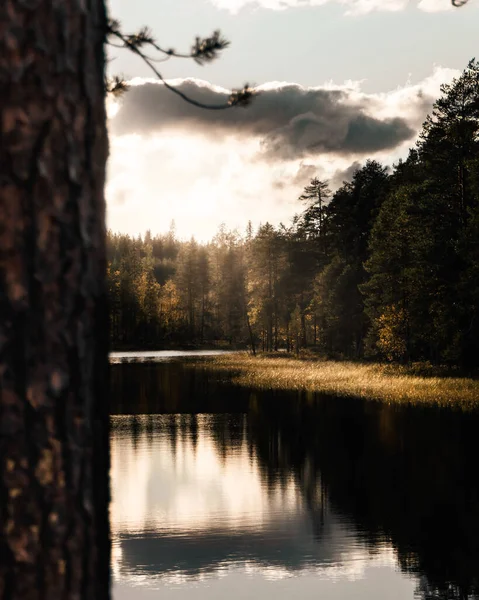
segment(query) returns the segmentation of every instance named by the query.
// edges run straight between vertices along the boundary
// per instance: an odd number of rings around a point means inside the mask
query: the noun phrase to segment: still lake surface
[[[444,409],[392,406],[378,403],[320,397],[310,393],[255,391],[233,386],[228,375],[209,374],[202,366],[190,366],[184,353],[115,353],[112,357],[112,482],[113,600],[299,599],[354,600],[479,599],[479,414]]]

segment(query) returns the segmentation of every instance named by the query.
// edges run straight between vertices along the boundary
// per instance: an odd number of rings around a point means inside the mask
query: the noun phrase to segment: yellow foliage
[[[378,346],[381,351],[388,360],[394,360],[404,358],[407,352],[407,346],[405,333],[407,318],[406,312],[402,308],[398,308],[393,304],[378,318]]]
[[[160,289],[160,309],[164,323],[168,326],[178,322],[180,320],[181,310],[181,299],[177,288],[175,284],[172,280],[168,280]]]

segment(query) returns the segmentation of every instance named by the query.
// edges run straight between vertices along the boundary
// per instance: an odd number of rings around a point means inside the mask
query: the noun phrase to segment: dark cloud
[[[373,101],[365,97],[353,99],[350,90],[306,88],[293,84],[284,84],[274,88],[263,90],[248,109],[238,108],[220,111],[200,109],[185,102],[159,84],[147,83],[132,87],[123,97],[121,110],[109,125],[113,134],[157,132],[168,128],[194,130],[210,136],[230,134],[261,137],[264,157],[274,160],[281,159],[293,159],[327,153],[351,155],[375,152],[394,148],[415,135],[415,129],[403,118],[376,118],[367,113],[374,110]],[[193,80],[184,80],[178,86],[184,93],[204,103],[219,104],[226,102],[228,94],[216,90],[204,82]]]
[[[341,170],[337,170],[333,175],[330,180],[330,185],[331,189],[335,190],[342,186],[345,182],[350,182],[357,171],[361,169],[362,165],[359,161],[354,161],[350,166],[345,169]]]
[[[302,186],[308,184],[317,174],[318,168],[314,165],[301,163],[297,172],[293,179],[292,183],[295,185]]]
[[[301,162],[296,172],[292,177],[284,175],[272,181],[272,188],[280,190],[285,189],[292,185],[301,188],[308,184],[314,177],[318,176],[318,168],[314,165]]]

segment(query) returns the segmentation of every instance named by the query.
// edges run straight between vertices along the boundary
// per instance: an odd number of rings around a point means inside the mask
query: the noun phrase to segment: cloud
[[[343,185],[345,182],[349,182],[357,171],[360,170],[363,165],[358,161],[355,161],[345,169],[339,169],[331,176],[330,181],[330,186],[332,189],[336,189]]]
[[[300,163],[299,167],[296,173],[293,178],[293,182],[295,185],[302,186],[306,185],[309,181],[315,177],[318,169],[316,165]]]
[[[172,219],[176,222],[178,235],[186,238],[194,234],[200,239],[210,239],[221,222],[243,231],[250,218],[255,225],[260,222],[287,223],[302,206],[298,199],[304,186],[314,177],[328,180],[334,190],[370,157],[389,165],[406,156],[442,84],[449,81],[459,73],[443,68],[436,68],[431,76],[416,85],[409,84],[381,94],[365,94],[359,84],[335,85],[331,83],[309,89],[292,83],[273,82],[262,86],[262,93],[249,109],[230,109],[223,112],[200,110],[183,102],[160,85],[139,79],[122,100],[120,107],[110,107],[110,150],[107,191],[108,224],[112,229],[137,234],[149,229],[155,232],[167,230]],[[186,80],[175,82],[191,95],[209,102],[223,101],[228,92],[205,82]]]
[[[418,5],[419,9],[425,12],[442,12],[448,10],[452,10],[453,6],[451,1],[446,2],[443,0],[421,0]]]
[[[376,11],[396,12],[406,9],[410,4],[415,5],[422,11],[433,12],[451,10],[452,6],[450,0],[337,0],[210,0],[217,8],[227,10],[232,13],[235,14],[244,8],[259,8],[279,11],[291,8],[311,7],[324,5],[333,2],[344,6],[346,14],[351,15],[361,15]]]
[[[150,134],[173,129],[177,130],[202,132],[205,136],[230,135],[259,138],[261,145],[261,154],[270,160],[290,160],[330,153],[347,156],[381,151],[394,148],[415,135],[415,128],[411,127],[407,117],[383,115],[379,117],[372,113],[379,101],[377,96],[360,94],[354,86],[337,88],[319,87],[306,88],[293,83],[270,83],[259,87],[260,94],[247,109],[238,108],[219,111],[203,110],[185,102],[165,88],[161,83],[147,83],[132,87],[125,97],[117,116],[112,121],[112,132],[117,135],[131,133]],[[176,83],[177,88],[191,97],[209,105],[220,105],[226,102],[228,95],[227,91],[199,80],[187,79]]]

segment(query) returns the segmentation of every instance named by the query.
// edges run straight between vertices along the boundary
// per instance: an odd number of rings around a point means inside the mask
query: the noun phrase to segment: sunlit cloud
[[[185,103],[156,83],[138,79],[118,106],[110,107],[110,151],[107,192],[108,224],[113,229],[136,235],[149,229],[154,233],[167,230],[171,221],[175,220],[178,236],[185,238],[210,239],[221,223],[244,232],[249,219],[256,225],[266,222],[289,224],[291,217],[303,207],[298,199],[303,187],[313,177],[327,178],[334,189],[343,183],[370,157],[389,165],[406,156],[442,84],[459,74],[453,70],[437,67],[429,78],[416,85],[408,84],[388,92],[373,94],[363,93],[360,83],[328,84],[309,88],[286,82],[271,82],[260,87],[262,92],[249,109],[233,109],[222,112],[200,110]],[[192,95],[208,102],[222,101],[227,91],[205,82],[191,79],[175,82]]]
[[[410,5],[416,6],[420,10],[428,12],[434,12],[451,10],[452,6],[450,0],[333,0],[210,0],[217,8],[227,10],[234,14],[245,8],[259,8],[279,11],[294,8],[321,6],[330,3],[336,3],[343,6],[347,15],[360,15],[369,13],[375,11],[397,12],[405,9]]]

